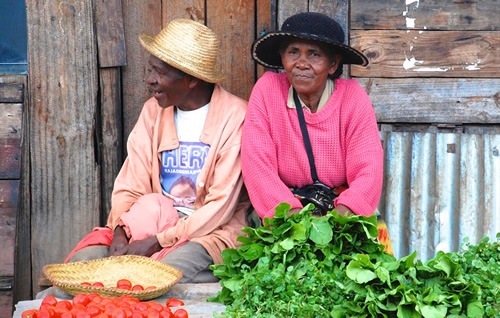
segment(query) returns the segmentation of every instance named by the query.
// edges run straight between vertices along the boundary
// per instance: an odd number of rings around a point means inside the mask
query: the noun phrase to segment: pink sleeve
[[[355,89],[353,93],[356,97],[350,99],[352,112],[346,114],[346,118],[341,119],[348,121],[346,137],[346,175],[349,188],[343,192],[335,201],[335,205],[341,204],[347,206],[356,214],[369,216],[373,214],[377,207],[381,194],[383,179],[383,151],[373,106],[366,92],[358,85],[355,86],[359,89]]]
[[[270,134],[269,116],[266,111],[266,103],[269,100],[264,100],[264,94],[260,88],[271,85],[267,79],[270,77],[264,75],[257,83],[254,88],[249,100],[248,109],[243,128],[242,147],[242,171],[245,184],[254,209],[261,218],[274,216],[275,208],[278,203],[287,202],[294,208],[302,208],[300,201],[294,197],[290,190],[278,176],[278,155],[276,152],[276,148]]]

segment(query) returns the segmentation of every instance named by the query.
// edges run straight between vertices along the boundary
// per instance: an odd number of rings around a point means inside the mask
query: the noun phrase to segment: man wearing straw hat
[[[222,250],[236,246],[236,240],[245,224],[245,212],[249,206],[241,175],[240,148],[242,125],[246,109],[246,102],[226,91],[218,84],[225,76],[215,68],[219,43],[216,34],[204,25],[191,20],[179,19],[171,21],[160,33],[153,37],[142,35],[139,42],[150,54],[147,84],[152,97],[145,103],[139,118],[129,137],[127,145],[128,155],[116,179],[112,195],[112,206],[106,227],[97,227],[80,242],[68,256],[66,262],[101,258],[109,256],[133,254],[151,257],[175,266],[183,271],[182,283],[217,281],[209,268],[210,264],[222,262],[221,255]]]

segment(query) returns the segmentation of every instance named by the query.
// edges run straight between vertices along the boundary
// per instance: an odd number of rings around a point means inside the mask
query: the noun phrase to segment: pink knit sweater
[[[374,213],[380,198],[383,178],[383,153],[374,110],[368,96],[362,87],[353,79],[336,79],[334,92],[323,109],[316,113],[304,112],[312,147],[317,171],[320,181],[332,187],[348,185],[349,189],[343,191],[334,203],[348,206],[354,213],[361,215],[370,215]],[[292,195],[288,187],[301,187],[312,183],[309,164],[303,141],[296,110],[286,107],[286,101],[290,85],[284,73],[266,72],[256,83],[251,94],[243,130],[242,143],[242,167],[243,177],[253,206],[260,217],[272,217],[276,206],[282,202],[288,202],[294,208],[302,208],[301,202]]]

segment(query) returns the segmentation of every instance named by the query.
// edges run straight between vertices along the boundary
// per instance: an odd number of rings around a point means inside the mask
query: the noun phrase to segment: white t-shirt
[[[196,179],[204,164],[209,150],[209,146],[199,141],[209,108],[209,104],[198,109],[190,111],[183,111],[175,108],[175,124],[180,145],[179,148],[168,151],[161,152],[161,160],[162,168],[160,172],[160,181],[162,185],[163,193],[174,200],[174,206],[179,211],[185,214],[189,215],[194,212],[193,208],[196,197]]]

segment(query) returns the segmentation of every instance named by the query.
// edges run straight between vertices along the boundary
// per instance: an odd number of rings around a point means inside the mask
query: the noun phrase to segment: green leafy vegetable
[[[214,273],[219,278],[223,290],[210,300],[226,304],[226,310],[221,317],[396,317],[400,318],[425,317],[498,317],[498,286],[500,274],[499,263],[499,233],[496,244],[485,239],[476,247],[468,246],[468,251],[457,253],[438,252],[434,258],[424,263],[417,259],[416,252],[399,259],[385,253],[376,239],[378,233],[375,216],[368,217],[339,215],[335,210],[323,217],[311,216],[312,205],[307,206],[299,213],[287,215],[291,207],[283,202],[276,209],[275,217],[265,219],[263,227],[243,229],[247,236],[238,238],[243,245],[237,249],[229,249],[222,252],[223,263],[211,266]]]

